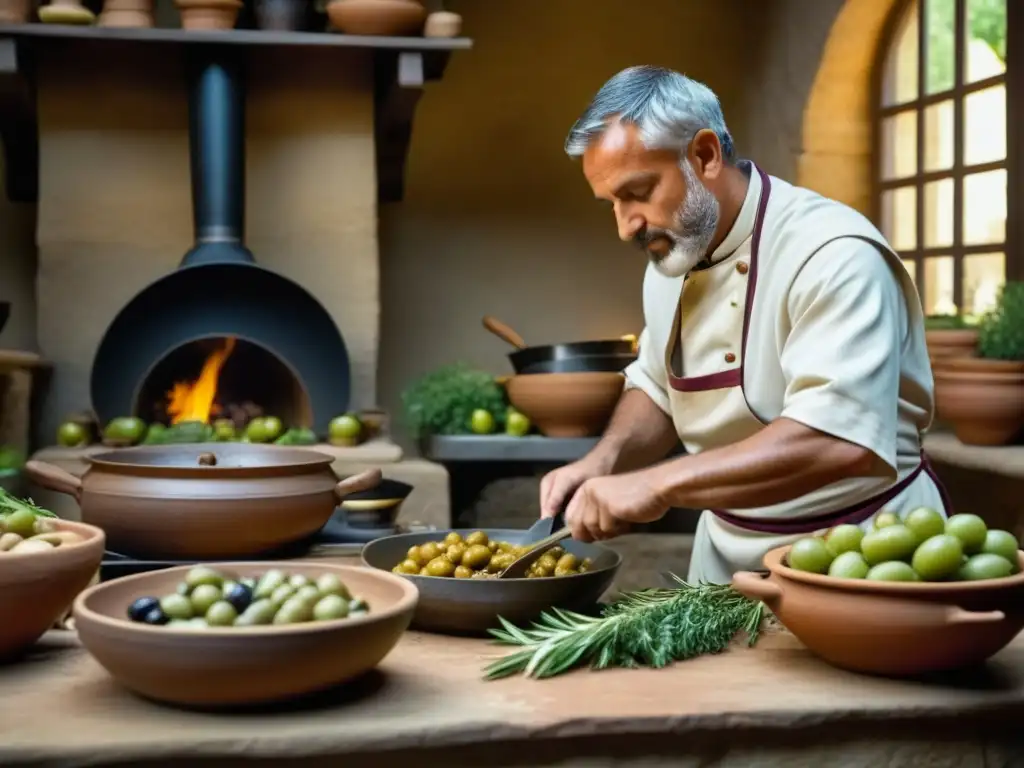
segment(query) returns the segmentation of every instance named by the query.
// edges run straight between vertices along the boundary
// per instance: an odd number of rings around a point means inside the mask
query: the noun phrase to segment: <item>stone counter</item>
[[[544,765],[723,766],[819,766],[862,767],[1024,765],[1024,747],[1017,735],[1024,708],[1024,640],[1018,640],[980,672],[926,681],[907,682],[865,677],[836,670],[815,659],[786,632],[766,635],[757,647],[685,662],[663,670],[582,671],[544,682],[518,678],[489,682],[479,679],[482,666],[500,650],[482,641],[409,633],[370,679],[295,708],[235,714],[205,714],[168,708],[136,698],[116,685],[78,645],[73,632],[53,632],[24,662],[0,669],[0,765],[147,765],[230,766],[257,759],[264,765],[417,766],[540,766]]]

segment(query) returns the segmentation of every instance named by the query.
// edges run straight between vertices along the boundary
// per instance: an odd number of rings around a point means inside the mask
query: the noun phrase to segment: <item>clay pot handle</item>
[[[483,321],[483,326],[493,334],[520,350],[527,347],[525,340],[512,328],[496,318],[489,316],[484,316]]]
[[[946,624],[952,626],[978,624],[989,624],[998,623],[1004,621],[1006,617],[1003,611],[996,610],[979,612],[967,610],[956,606],[949,608],[946,614]]]
[[[732,587],[742,594],[752,599],[759,600],[764,603],[774,612],[781,602],[784,592],[783,588],[766,574],[748,571],[742,571],[734,574],[732,582]]]
[[[82,492],[82,482],[80,478],[65,470],[55,465],[36,460],[29,460],[24,466],[24,471],[32,482],[47,489],[72,496],[80,503]]]
[[[348,495],[372,489],[379,485],[382,479],[382,473],[380,469],[371,469],[345,478],[338,482],[335,488],[335,494],[339,502],[343,501]]]

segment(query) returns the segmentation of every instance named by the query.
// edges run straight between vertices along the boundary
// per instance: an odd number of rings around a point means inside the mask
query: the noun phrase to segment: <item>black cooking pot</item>
[[[522,337],[509,326],[493,317],[485,315],[483,322],[484,328],[518,349],[508,355],[516,374],[586,372],[617,372],[622,370],[637,358],[634,342],[627,339],[597,340],[528,347]]]

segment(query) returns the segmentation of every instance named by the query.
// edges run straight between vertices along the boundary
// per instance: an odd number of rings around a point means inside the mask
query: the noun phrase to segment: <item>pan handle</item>
[[[520,350],[524,349],[528,346],[522,336],[509,326],[496,318],[488,315],[483,317],[483,325],[488,331]]]
[[[343,479],[335,485],[335,495],[339,503],[345,499],[348,495],[372,489],[379,485],[382,479],[382,472],[379,468],[364,471],[355,475],[350,476]]]
[[[46,489],[71,496],[81,503],[82,489],[82,479],[55,465],[37,460],[29,460],[24,466],[24,470],[29,479],[36,484]]]

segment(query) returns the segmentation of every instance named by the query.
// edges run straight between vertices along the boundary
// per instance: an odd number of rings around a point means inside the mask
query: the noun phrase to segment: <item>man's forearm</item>
[[[866,449],[812,429],[792,420],[778,419],[752,437],[729,446],[671,460],[645,472],[659,498],[666,506],[699,509],[746,509],[786,502],[849,477],[871,476],[885,471],[877,457]]]
[[[607,473],[631,471],[649,466],[663,459],[679,441],[671,419],[640,389],[631,389],[624,392],[602,438],[588,456],[601,463]]]

